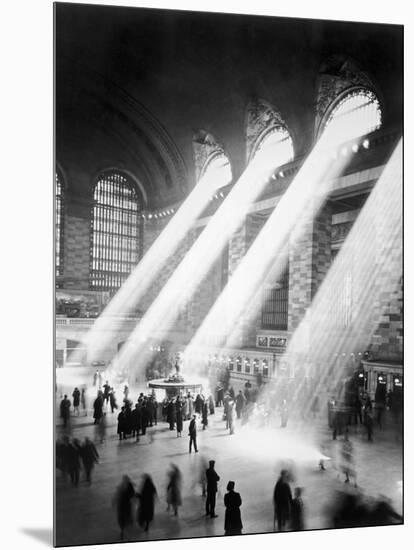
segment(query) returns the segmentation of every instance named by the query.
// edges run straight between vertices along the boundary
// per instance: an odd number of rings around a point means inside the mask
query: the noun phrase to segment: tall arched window
[[[367,134],[377,129],[381,126],[382,118],[382,114],[379,102],[375,94],[371,91],[365,88],[362,88],[351,91],[337,101],[331,110],[327,118],[323,127],[325,131],[329,128],[329,130],[334,136],[337,131],[340,136],[342,141],[359,137]]]
[[[213,189],[214,191],[223,187],[232,182],[232,171],[230,162],[227,156],[223,152],[219,152],[210,157],[206,162],[201,173],[201,177],[211,177]]]
[[[55,268],[56,277],[63,275],[63,238],[64,216],[64,191],[62,179],[59,173],[55,173],[55,236],[56,239],[55,244]]]
[[[135,186],[126,176],[114,171],[100,174],[94,190],[94,201],[92,215],[92,223],[90,285],[93,290],[116,290],[121,286],[138,262],[140,254],[140,217],[141,203]]]
[[[272,149],[275,160],[275,165],[280,166],[290,162],[294,157],[293,141],[287,129],[281,126],[277,126],[267,130],[260,136],[258,138],[252,152],[251,159],[260,151]]]

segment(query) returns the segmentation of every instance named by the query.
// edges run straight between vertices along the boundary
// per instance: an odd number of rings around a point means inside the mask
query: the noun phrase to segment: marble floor
[[[233,479],[242,498],[243,533],[264,533],[273,531],[273,489],[281,468],[289,463],[296,477],[291,487],[300,486],[304,488],[305,523],[307,529],[320,529],[330,526],[329,518],[337,489],[354,490],[344,484],[338,458],[341,440],[332,441],[325,418],[300,423],[292,417],[286,428],[276,427],[272,429],[246,428],[236,424],[236,434],[230,435],[222,419],[222,411],[219,407],[213,416],[209,416],[209,426],[205,431],[198,429],[199,454],[188,452],[188,422],[184,423],[183,438],[177,438],[175,431],[170,431],[167,424],[159,421],[137,444],[132,438],[120,442],[116,433],[116,414],[108,413],[107,440],[103,443],[95,443],[101,459],[94,469],[91,486],[86,483],[82,471],[79,486],[74,488],[57,470],[55,507],[56,525],[56,541],[58,546],[120,542],[120,535],[112,502],[114,494],[123,474],[128,474],[138,490],[142,473],[150,473],[158,492],[154,519],[147,534],[136,523],[128,529],[125,540],[131,541],[218,536],[224,535],[224,508],[223,499],[227,482]],[[375,497],[382,493],[390,498],[396,511],[402,514],[402,443],[391,421],[387,416],[384,430],[376,430],[373,443],[368,442],[362,427],[351,430],[359,487],[365,495]],[[215,519],[206,518],[201,488],[198,483],[199,473],[210,459],[216,460],[216,470],[220,478]],[[166,510],[166,493],[167,471],[171,463],[177,464],[183,475],[183,502],[177,518]],[[90,414],[71,419],[71,435],[80,439],[86,436],[94,439],[94,428]],[[321,452],[328,457],[325,472],[318,469],[318,462]],[[62,427],[57,419],[56,435],[62,434]]]

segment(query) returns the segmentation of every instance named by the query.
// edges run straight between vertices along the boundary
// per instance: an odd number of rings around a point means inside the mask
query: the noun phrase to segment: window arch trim
[[[365,95],[372,95],[374,99],[378,102],[378,106],[380,115],[380,124],[377,128],[366,133],[366,135],[382,127],[384,119],[384,112],[383,103],[377,92],[370,87],[358,85],[354,85],[343,90],[330,102],[320,120],[316,136],[318,140],[321,136],[327,124],[336,110],[340,105],[348,96],[357,95],[362,92]]]

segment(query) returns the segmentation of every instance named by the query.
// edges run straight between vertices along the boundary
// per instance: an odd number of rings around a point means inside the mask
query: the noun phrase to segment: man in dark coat
[[[167,419],[169,424],[169,428],[171,431],[174,430],[175,426],[176,416],[176,410],[175,403],[171,400],[170,400],[167,407]]]
[[[132,505],[131,500],[135,495],[135,491],[130,479],[128,476],[124,475],[121,483],[118,487],[114,498],[114,502],[117,512],[117,518],[120,529],[120,538],[123,540],[125,528],[132,523]]]
[[[192,445],[194,445],[194,449],[197,454],[198,451],[196,437],[197,439],[196,419],[196,415],[193,415],[193,417],[189,425],[189,435],[190,439],[189,444],[189,453],[191,453]]]
[[[292,501],[292,496],[289,481],[289,474],[287,470],[282,470],[278,481],[275,486],[273,498],[274,506],[274,525],[277,517],[278,527],[279,532],[283,529],[290,518]]]
[[[84,443],[81,447],[80,454],[85,471],[87,483],[91,483],[91,474],[95,463],[98,463],[99,455],[94,444],[90,441],[88,437],[85,437]]]
[[[141,412],[141,423],[142,435],[146,435],[146,430],[149,424],[149,414],[147,404],[147,400],[143,399],[142,403]]]
[[[70,408],[71,404],[69,399],[68,399],[66,393],[60,404],[60,416],[62,417],[63,421],[63,426],[66,427],[70,417]]]
[[[78,486],[79,481],[80,465],[80,452],[81,448],[77,439],[74,439],[72,443],[68,445],[67,452],[68,470],[72,484]]]
[[[79,412],[80,396],[80,392],[78,388],[76,386],[72,394],[73,400],[74,413],[77,413],[77,416],[79,416]]]
[[[201,414],[202,412],[203,399],[200,394],[197,394],[195,401],[195,410],[196,414]]]
[[[153,520],[154,512],[154,503],[157,492],[152,480],[151,476],[144,474],[144,481],[140,491],[141,492],[136,494],[140,502],[137,513],[137,520],[140,526],[145,528],[143,529],[148,532],[150,522]]]
[[[204,401],[202,405],[202,418],[203,430],[205,430],[208,425],[208,405],[207,401]]]
[[[93,407],[94,407],[94,412],[93,416],[94,420],[94,424],[99,424],[101,417],[102,419],[103,413],[103,406],[104,404],[103,395],[102,391],[98,391],[98,394],[96,399],[95,399]]]
[[[225,535],[241,535],[243,526],[241,519],[240,508],[242,501],[239,493],[235,492],[234,489],[235,484],[234,481],[229,481],[227,487],[228,493],[224,496],[225,514],[225,522],[224,527],[225,531]]]
[[[107,380],[103,386],[103,397],[105,402],[108,403],[109,399],[109,396],[111,388],[108,382]]]
[[[241,390],[240,390],[236,398],[236,414],[238,419],[240,419],[244,406],[245,402],[245,398]]]
[[[180,398],[178,396],[175,404],[176,410],[176,423],[177,437],[181,437],[182,436],[183,424],[184,406]]]
[[[133,438],[135,435],[137,443],[139,440],[139,434],[141,427],[141,405],[138,403],[136,403],[135,408],[132,410],[131,415],[131,422],[132,434]]]
[[[214,468],[215,464],[215,460],[209,460],[209,467],[206,471],[207,487],[206,510],[206,515],[210,515],[211,519],[217,517],[215,513],[216,495],[218,489],[217,484],[220,479]]]
[[[126,439],[126,424],[125,407],[121,407],[121,410],[119,414],[117,419],[118,423],[117,428],[117,432],[119,436],[119,440]]]
[[[111,409],[111,413],[113,413],[115,409],[119,408],[118,407],[116,400],[115,392],[114,388],[111,388],[109,395],[109,401]]]

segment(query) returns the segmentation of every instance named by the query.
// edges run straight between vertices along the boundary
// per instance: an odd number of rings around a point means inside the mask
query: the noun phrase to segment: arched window
[[[63,238],[64,216],[64,191],[62,179],[59,173],[55,172],[55,207],[56,211],[55,218],[55,268],[56,277],[63,275]]]
[[[100,174],[94,190],[94,203],[92,209],[91,259],[90,282],[91,288],[97,290],[116,290],[121,286],[138,262],[140,253],[140,215],[141,205],[135,185],[126,176],[114,171]]]
[[[212,182],[213,192],[231,183],[232,179],[232,172],[231,165],[227,156],[223,152],[219,152],[210,157],[206,162],[201,173],[201,177],[208,177]]]
[[[274,152],[275,163],[278,167],[291,161],[294,157],[293,141],[287,129],[281,126],[277,126],[267,130],[259,137],[252,152],[252,158],[260,151],[267,149],[272,149]]]
[[[381,126],[382,118],[382,114],[379,102],[375,94],[371,91],[364,88],[360,88],[350,92],[336,102],[330,112],[323,127],[326,132],[327,128],[335,137],[336,131],[341,136],[341,140],[345,141],[365,135],[377,129]]]

